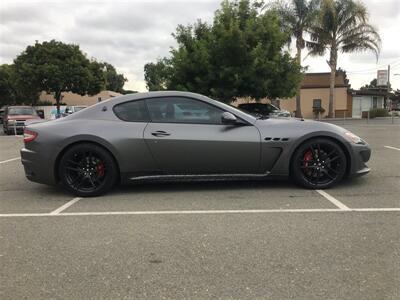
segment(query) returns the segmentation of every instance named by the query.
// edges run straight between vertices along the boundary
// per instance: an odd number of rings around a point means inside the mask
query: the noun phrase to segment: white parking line
[[[317,192],[332,203],[333,204],[342,210],[348,211],[351,210],[351,209],[338,200],[332,196],[330,195],[326,192],[322,190],[316,190],[316,192]]]
[[[80,198],[75,198],[73,199],[60,207],[51,212],[50,215],[57,215],[74,204],[80,200],[82,199]]]
[[[255,210],[208,210],[186,211],[126,211],[104,212],[82,212],[60,213],[56,214],[48,213],[28,213],[0,214],[0,218],[19,217],[56,217],[79,216],[109,216],[132,215],[196,215],[205,214],[203,215],[212,214],[258,214],[281,213],[339,213],[366,212],[400,212],[400,208],[357,208],[348,210],[340,209],[285,209]]]
[[[10,162],[17,160],[21,159],[19,158],[21,157],[17,157],[15,158],[9,159],[4,161],[0,161],[0,164],[2,164]]]
[[[384,146],[385,148],[395,150],[400,151],[400,148],[398,148],[390,146]]]

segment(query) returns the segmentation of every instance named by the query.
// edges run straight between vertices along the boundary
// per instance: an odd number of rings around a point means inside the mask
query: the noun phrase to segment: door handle
[[[163,137],[170,136],[170,134],[164,131],[155,131],[157,132],[152,132],[151,134],[156,137]]]

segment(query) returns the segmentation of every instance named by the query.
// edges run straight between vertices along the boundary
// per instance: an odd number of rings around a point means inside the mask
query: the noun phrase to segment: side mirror
[[[221,118],[222,124],[231,125],[233,125],[237,123],[237,119],[236,116],[229,112],[224,112],[223,114],[222,112]]]

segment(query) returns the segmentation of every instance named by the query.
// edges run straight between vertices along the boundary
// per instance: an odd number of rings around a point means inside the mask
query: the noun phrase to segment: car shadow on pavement
[[[246,189],[251,190],[290,189],[290,190],[301,189],[297,186],[288,180],[265,180],[261,181],[237,180],[233,180],[231,181],[186,181],[188,182],[170,181],[144,182],[130,183],[117,186],[110,194],[137,193],[152,193],[175,192],[187,192],[194,191],[192,192],[211,191],[211,192],[218,191],[223,191],[242,190]]]

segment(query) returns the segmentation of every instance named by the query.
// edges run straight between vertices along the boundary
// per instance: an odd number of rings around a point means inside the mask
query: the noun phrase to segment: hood
[[[264,129],[268,131],[273,128],[276,130],[286,131],[288,133],[298,133],[305,134],[309,132],[331,132],[342,135],[344,132],[349,131],[342,127],[329,123],[311,120],[305,119],[293,118],[277,117],[266,119],[259,119],[256,123],[259,127]]]
[[[31,115],[8,115],[7,118],[9,120],[23,120],[36,119],[40,119],[40,117],[39,116]]]

